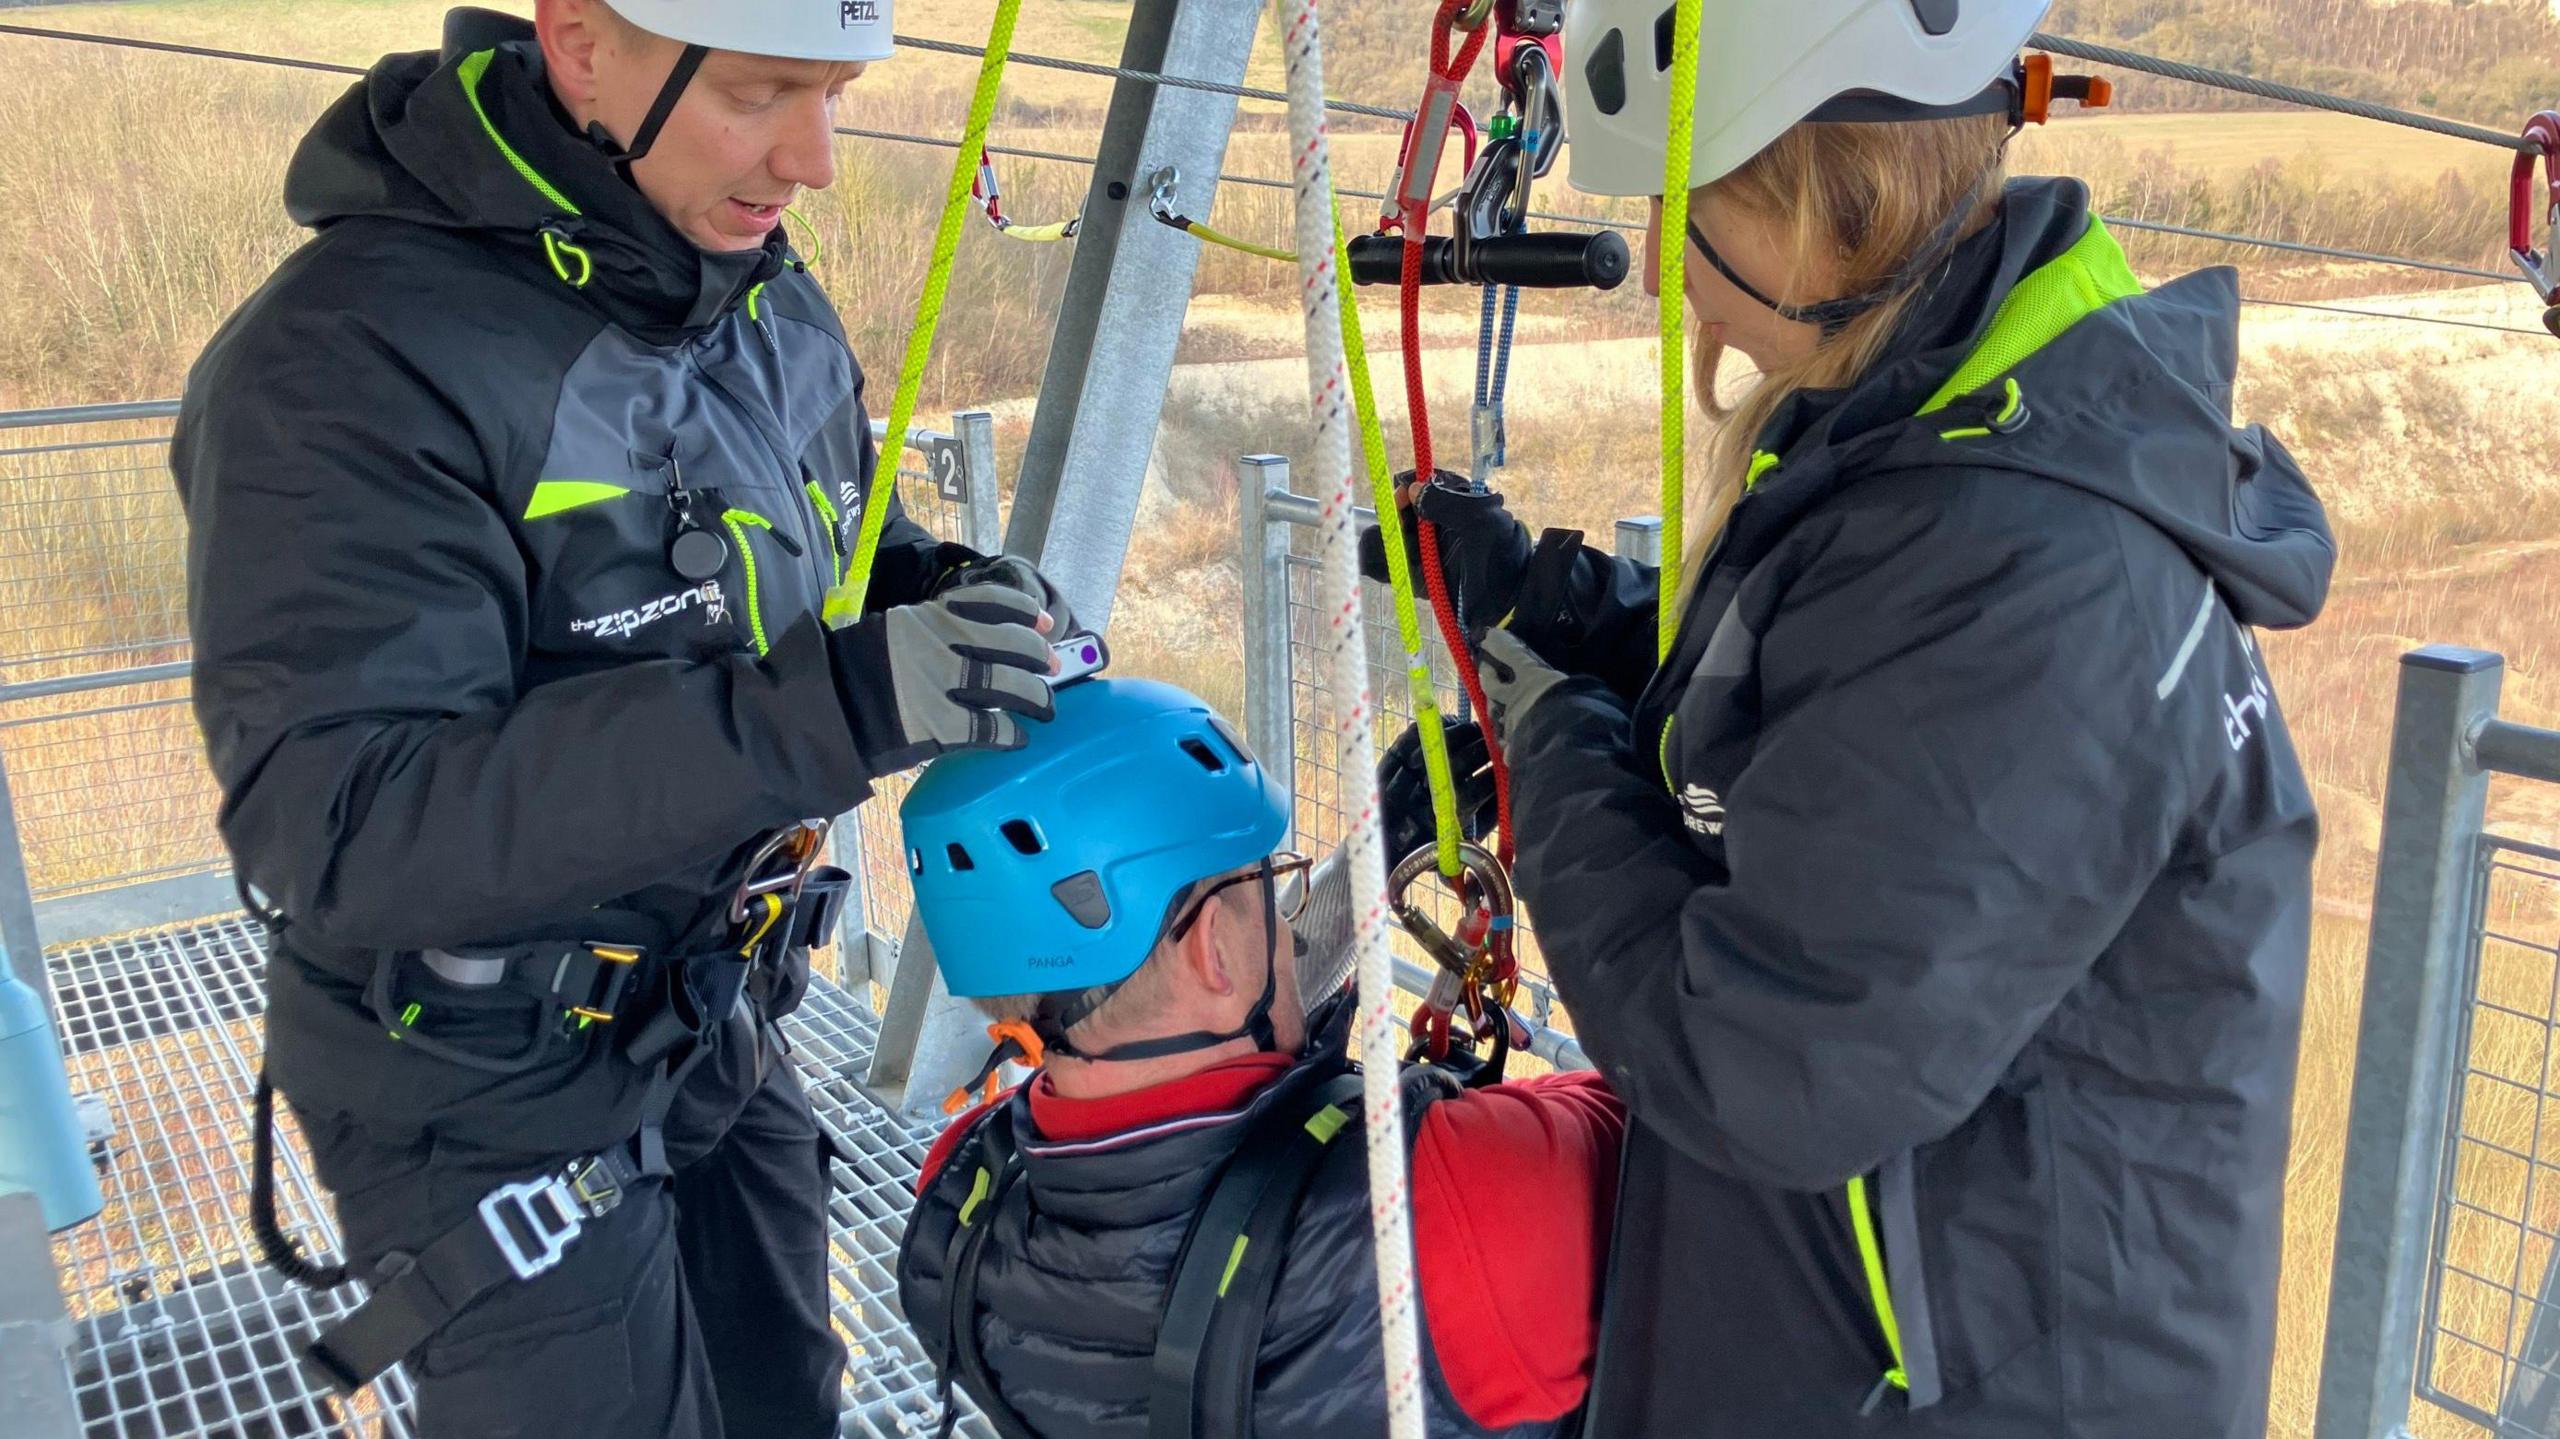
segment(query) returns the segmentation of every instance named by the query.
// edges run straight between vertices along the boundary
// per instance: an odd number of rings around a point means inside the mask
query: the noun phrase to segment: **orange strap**
[[[943,1102],[942,1113],[955,1116],[971,1105],[973,1089],[979,1092],[978,1103],[992,1103],[1001,1092],[1000,1072],[1005,1062],[1005,1053],[1008,1043],[1019,1051],[1023,1063],[1035,1069],[1043,1067],[1046,1057],[1045,1044],[1026,1020],[1014,1019],[988,1025],[987,1034],[996,1047],[980,1077],[955,1089]]]

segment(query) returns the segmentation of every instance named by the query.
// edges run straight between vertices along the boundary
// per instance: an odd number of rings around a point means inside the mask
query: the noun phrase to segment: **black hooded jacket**
[[[224,798],[219,823],[241,873],[289,922],[276,969],[272,1068],[296,1100],[432,1120],[440,1109],[550,1096],[576,1071],[603,1070],[602,1044],[553,1045],[559,1062],[508,1082],[441,1071],[349,1007],[379,961],[429,949],[488,949],[536,939],[623,939],[665,954],[705,943],[748,846],[772,827],[853,808],[876,780],[853,743],[855,711],[889,701],[885,678],[839,672],[818,614],[840,572],[876,465],[860,373],[828,301],[780,237],[748,253],[705,253],[668,224],[557,111],[525,22],[465,9],[449,19],[444,52],[389,55],[325,114],[296,153],[285,185],[289,213],[318,232],[222,327],[191,373],[171,457],[188,516],[194,701]],[[892,516],[870,594],[875,608],[921,599],[945,556],[919,527]],[[627,1111],[629,1075],[598,1076],[598,1105],[562,1105],[540,1144],[609,1143]],[[484,1035],[423,975],[432,1002],[418,1032],[512,1053],[522,1036]],[[688,579],[669,558],[682,512],[727,548],[718,573]]]
[[[2334,554],[2317,499],[2275,439],[2229,422],[2238,310],[2233,273],[2207,270],[2144,294],[2072,181],[2013,184],[1992,227],[1966,243],[1881,361],[1849,391],[1796,395],[1762,437],[1763,458],[1689,597],[1671,659],[1656,670],[1652,571],[1591,558],[1529,586],[1513,628],[1575,675],[1519,719],[1510,738],[1521,846],[1517,880],[1580,1036],[1633,1114],[1590,1433],[1805,1439],[1883,1433],[1993,1439],[2239,1439],[2263,1432],[2317,818],[2251,631],[2307,624],[2322,602]]]

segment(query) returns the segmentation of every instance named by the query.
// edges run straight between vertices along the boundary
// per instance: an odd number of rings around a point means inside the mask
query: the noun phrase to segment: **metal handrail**
[[[187,661],[129,667],[86,674],[49,677],[43,679],[0,684],[0,706],[35,699],[134,685],[187,679],[192,667]],[[184,644],[182,639],[171,644]]]
[[[72,426],[175,418],[180,414],[181,400],[163,400],[80,405],[8,411],[0,411],[0,431],[33,428]],[[925,442],[951,439],[946,433],[918,425],[909,426],[906,448],[922,448]],[[869,424],[875,442],[886,440],[886,421],[874,417]]]
[[[2482,726],[2474,743],[2474,755],[2483,770],[2551,783],[2560,783],[2560,731],[2545,730],[2493,719]]]
[[[0,430],[92,424],[175,418],[179,414],[180,400],[170,399],[150,401],[84,405],[0,412]]]

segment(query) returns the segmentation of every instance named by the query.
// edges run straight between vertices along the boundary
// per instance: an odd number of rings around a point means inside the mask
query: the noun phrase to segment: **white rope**
[[[1354,939],[1358,976],[1358,1055],[1364,1067],[1363,1101],[1389,1430],[1392,1439],[1422,1439],[1424,1424],[1418,1314],[1408,1199],[1407,1153],[1399,1085],[1402,1034],[1392,1007],[1396,992],[1375,776],[1373,713],[1354,529],[1353,415],[1342,331],[1338,225],[1330,179],[1317,0],[1273,0],[1284,52],[1294,165],[1296,250],[1301,271],[1309,384],[1314,418],[1314,473],[1322,502],[1319,599],[1327,622],[1326,651],[1331,667],[1338,774],[1343,775],[1351,891],[1357,899]]]

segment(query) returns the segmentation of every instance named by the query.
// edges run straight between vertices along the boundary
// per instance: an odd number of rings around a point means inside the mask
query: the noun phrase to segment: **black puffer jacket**
[[[1591,1433],[1813,1439],[1882,1433],[1992,1439],[2238,1439],[2263,1432],[2316,816],[2250,628],[2304,625],[2320,608],[2334,554],[2317,500],[2275,439],[2228,422],[2239,310],[2231,271],[2206,271],[2143,294],[2072,182],[2019,182],[1870,376],[1845,393],[1798,395],[1762,439],[1766,453],[1690,601],[1671,661],[1654,674],[1651,573],[1594,560],[1524,597],[1516,629],[1580,674],[1522,717],[1511,740],[1522,846],[1517,879],[1585,1045],[1633,1112]]]
[[[953,1287],[948,1264],[964,1211],[993,1227],[984,1245],[975,1312],[970,1315],[1001,1397],[1043,1439],[1136,1439],[1148,1433],[1159,1321],[1191,1224],[1250,1128],[1272,1107],[1294,1104],[1344,1068],[1338,1033],[1236,1112],[1187,1117],[1095,1142],[1054,1143],[1039,1136],[1026,1092],[1017,1092],[964,1139],[922,1194],[906,1230],[898,1262],[900,1306],[931,1354],[942,1346]],[[1386,1433],[1385,1383],[1364,1148],[1355,1105],[1350,1122],[1330,1144],[1298,1209],[1252,1364],[1252,1434],[1263,1439],[1365,1439]],[[1489,1431],[1471,1422],[1446,1387],[1423,1324],[1426,1419],[1432,1439],[1545,1439],[1573,1432],[1572,1420]],[[1429,1106],[1457,1089],[1447,1073],[1421,1065],[1404,1074],[1403,1097],[1408,1142]],[[1026,1168],[1011,1203],[990,1205],[989,1130],[1002,1127]],[[1228,1439],[1226,1425],[1210,1422],[1203,1431]],[[1218,1412],[1205,1394],[1203,1416]]]
[[[861,376],[827,300],[779,239],[747,254],[706,254],[669,226],[555,111],[528,24],[482,12],[456,11],[443,53],[387,56],[318,122],[287,175],[287,208],[318,232],[224,325],[191,374],[171,458],[187,507],[196,707],[224,795],[220,826],[239,868],[291,922],[274,971],[272,1070],[297,1103],[432,1126],[447,1114],[586,1093],[521,1111],[524,1145],[574,1153],[626,1134],[635,1076],[592,1043],[553,1045],[550,1061],[508,1081],[426,1059],[357,1009],[356,989],[385,957],[554,937],[624,939],[663,952],[699,943],[759,832],[859,803],[871,785],[848,719],[865,677],[837,674],[818,614],[875,471]],[[428,1004],[419,1032],[496,1054],[521,1049],[525,1028],[402,964]],[[871,595],[876,606],[920,599],[939,560],[931,536],[893,518]],[[676,497],[730,550],[717,575],[686,580],[670,564]]]

